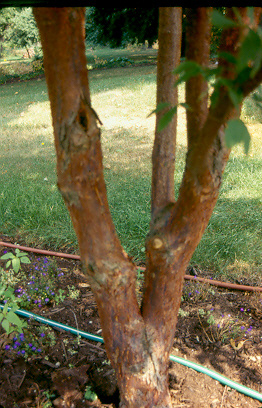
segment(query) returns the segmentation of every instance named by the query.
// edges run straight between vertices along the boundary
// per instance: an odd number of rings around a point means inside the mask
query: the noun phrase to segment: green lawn
[[[49,105],[45,79],[40,79],[0,86],[0,232],[23,240],[26,244],[59,249],[67,248],[73,251],[77,250],[76,238],[66,209],[56,187],[55,156]],[[150,192],[151,154],[154,132],[154,117],[146,117],[155,108],[156,76],[156,66],[130,67],[105,70],[94,70],[90,72],[91,89],[93,105],[103,123],[102,133],[105,173],[110,207],[117,231],[125,249],[137,260],[144,260],[144,239],[147,233],[150,216]],[[261,146],[262,138],[259,114],[249,100],[245,105],[243,116],[250,129],[253,141],[249,156],[244,156],[242,146],[234,148],[226,170],[219,200],[206,232],[194,255],[192,263],[213,271],[216,277],[222,275],[231,280],[248,278],[250,283],[262,283],[261,265],[262,251],[262,184],[261,179],[262,163]],[[178,143],[176,173],[176,193],[182,176],[186,147],[186,120],[184,108],[179,108]],[[180,100],[184,99],[182,86],[179,90]]]

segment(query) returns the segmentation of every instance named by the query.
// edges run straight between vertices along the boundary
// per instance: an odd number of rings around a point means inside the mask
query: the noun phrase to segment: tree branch
[[[180,63],[180,55],[182,28],[181,15],[182,9],[178,7],[160,7],[159,12],[159,44],[157,68],[157,105],[164,102],[170,103],[170,107],[176,106],[178,100],[177,91],[174,87],[174,83],[176,79],[173,73],[174,68]],[[176,137],[177,115],[174,116],[171,122],[162,131],[158,132],[158,126],[160,118],[166,110],[156,114],[156,128],[152,159],[152,182],[151,205],[152,221],[156,214],[168,204],[175,201],[174,192],[175,149],[176,143]]]
[[[210,13],[210,8],[202,7],[197,8],[191,8],[186,10],[187,18],[186,41],[186,59],[195,62],[204,67],[207,67],[209,63],[210,53],[210,40],[211,36]],[[187,111],[187,133],[189,150],[191,148],[191,144],[194,143],[196,137],[199,133],[206,119],[208,111],[208,84],[201,74],[193,77],[186,82],[186,102],[190,107]]]

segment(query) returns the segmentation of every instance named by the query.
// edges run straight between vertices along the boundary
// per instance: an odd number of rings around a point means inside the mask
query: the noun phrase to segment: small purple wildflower
[[[5,350],[10,350],[10,345],[6,345],[5,348]]]
[[[45,333],[42,332],[40,335],[40,337],[45,337]]]
[[[241,310],[239,311],[244,312],[244,308],[243,307],[239,309]]]
[[[28,343],[28,345],[31,349],[32,345],[33,347],[32,343]]]

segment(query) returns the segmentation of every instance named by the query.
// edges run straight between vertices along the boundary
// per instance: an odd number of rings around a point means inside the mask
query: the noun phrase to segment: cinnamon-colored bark
[[[185,269],[208,223],[217,199],[223,171],[230,152],[224,147],[223,126],[234,110],[226,89],[221,88],[218,103],[207,110],[207,99],[198,99],[207,86],[202,81],[199,85],[194,79],[187,87],[187,96],[193,110],[188,115],[189,137],[189,148],[184,175],[177,201],[174,200],[174,164],[176,119],[161,133],[156,131],[153,158],[152,220],[146,244],[147,262],[144,297],[140,311],[136,296],[136,269],[123,250],[116,233],[109,209],[103,172],[102,153],[100,139],[100,120],[91,105],[84,45],[84,8],[35,8],[34,13],[40,33],[44,57],[44,63],[51,107],[57,157],[58,186],[69,210],[78,239],[82,263],[96,298],[107,352],[117,375],[122,408],[171,408],[171,401],[168,389],[167,374],[170,349],[172,345],[180,302]],[[158,89],[157,102],[167,101],[175,105],[177,96],[172,87],[174,79],[170,73],[179,61],[181,30],[181,8],[161,8],[159,30]],[[200,53],[204,54],[203,64],[208,62],[209,30],[208,11],[196,9],[191,12],[192,26],[188,31],[190,47],[186,55],[198,62]],[[249,93],[262,78],[261,72],[243,86]],[[190,38],[194,41],[198,50],[195,54]],[[203,45],[198,43],[197,39],[203,39]]]
[[[44,63],[51,107],[57,157],[57,168],[58,186],[69,210],[78,239],[83,266],[89,278],[92,289],[95,295],[102,326],[106,349],[116,373],[120,390],[122,407],[167,407],[171,406],[166,376],[160,373],[161,364],[156,365],[152,357],[150,343],[136,297],[136,269],[124,252],[117,237],[108,206],[103,171],[99,122],[98,117],[91,106],[86,65],[83,34],[84,12],[82,8],[35,8],[34,13],[40,33],[44,56]]]
[[[186,9],[187,20],[186,39],[186,60],[193,61],[204,67],[208,66],[210,59],[210,37],[211,33],[210,14],[210,8],[204,7]],[[191,110],[187,110],[187,136],[189,149],[191,148],[191,144],[195,142],[206,119],[208,110],[208,82],[200,75],[190,78],[186,83],[186,102],[189,106]]]
[[[175,156],[176,142],[177,114],[175,114],[171,122],[160,132],[158,130],[159,121],[164,112],[171,107],[173,107],[177,104],[178,100],[177,88],[173,88],[176,78],[173,73],[173,71],[180,61],[180,54],[182,30],[182,8],[176,7],[161,7],[159,10],[159,33],[158,37],[159,41],[157,72],[157,105],[164,102],[169,103],[169,107],[156,114],[156,127],[154,144],[153,148],[152,163],[153,168],[152,175],[152,190],[151,211],[154,218],[159,210],[171,202],[175,202],[174,187]]]

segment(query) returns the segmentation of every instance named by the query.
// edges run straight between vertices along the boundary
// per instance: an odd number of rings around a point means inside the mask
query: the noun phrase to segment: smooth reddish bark
[[[180,302],[185,269],[208,223],[217,199],[223,172],[229,153],[224,144],[223,126],[235,111],[226,89],[221,88],[219,98],[215,107],[207,108],[207,98],[199,98],[207,86],[192,79],[187,89],[187,99],[194,109],[188,112],[189,146],[184,175],[177,201],[174,200],[174,183],[173,179],[176,118],[164,132],[156,131],[153,158],[152,219],[146,245],[147,263],[144,294],[141,311],[136,296],[136,269],[123,250],[116,233],[109,210],[103,173],[102,154],[100,139],[100,120],[91,105],[84,45],[84,8],[61,8],[34,8],[34,14],[39,28],[44,56],[44,63],[51,107],[56,147],[58,186],[69,210],[78,239],[82,262],[96,298],[107,353],[116,372],[121,398],[121,407],[170,408],[171,401],[168,389],[167,374],[170,350],[172,345]],[[181,8],[161,8],[159,29],[158,92],[158,102],[167,101],[176,104],[176,94],[172,88],[173,80],[170,72],[179,60],[179,47],[181,32]],[[189,45],[186,56],[207,65],[210,33],[208,9],[195,9],[190,12],[192,23],[187,32]],[[248,93],[257,86],[262,79],[262,71],[243,85],[243,94]],[[193,39],[197,52],[192,44]]]
[[[182,8],[162,7],[159,10],[159,31],[158,38],[159,42],[157,72],[157,106],[161,103],[168,103],[170,108],[174,106],[178,103],[178,92],[174,85],[176,78],[173,72],[180,62],[180,55],[182,31]],[[152,193],[151,206],[152,220],[157,215],[158,211],[162,209],[171,202],[175,202],[174,185],[175,157],[176,141],[177,115],[175,114],[171,122],[160,132],[158,130],[159,121],[163,114],[168,108],[156,113],[156,125],[155,138],[152,156]]]

